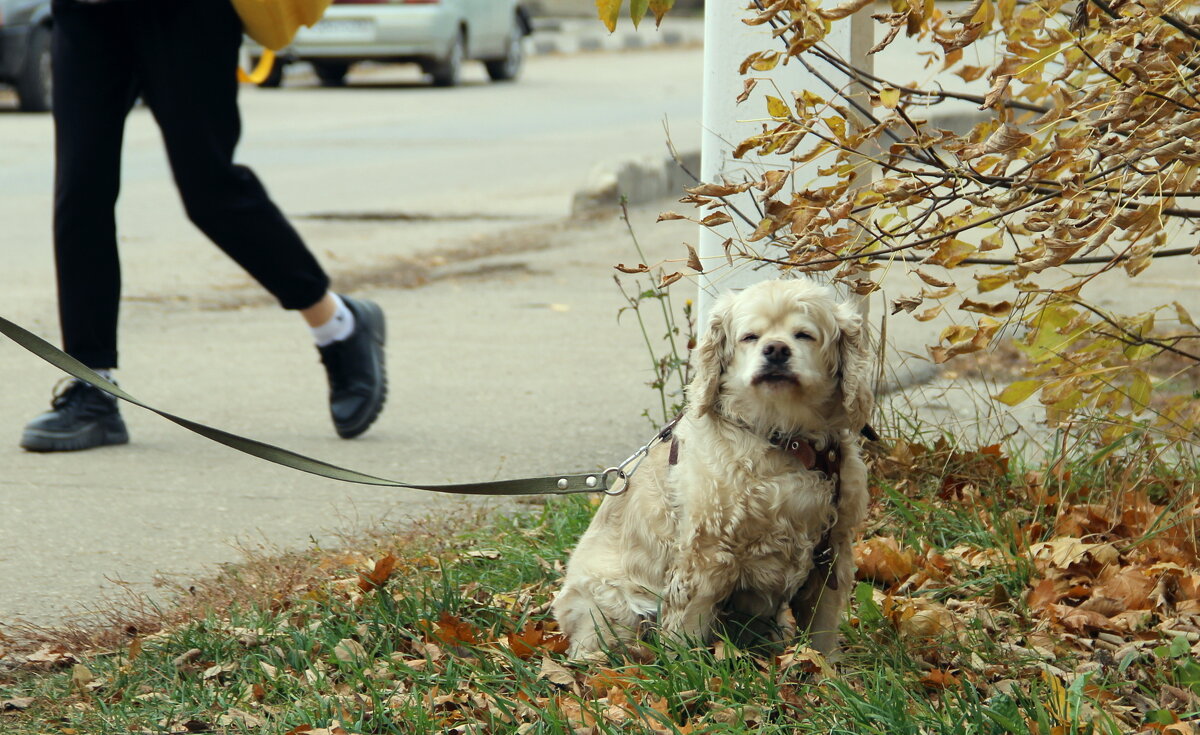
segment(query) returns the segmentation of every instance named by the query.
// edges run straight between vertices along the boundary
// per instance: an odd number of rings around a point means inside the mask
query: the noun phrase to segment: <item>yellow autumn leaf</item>
[[[630,0],[630,17],[636,30],[647,11],[648,7],[648,0]]]
[[[1138,362],[1151,358],[1161,352],[1162,348],[1153,344],[1143,344],[1139,345],[1132,345],[1126,348],[1123,353],[1131,362]]]
[[[1176,300],[1172,305],[1176,311],[1177,316],[1181,324],[1189,326],[1193,328],[1197,328],[1196,324],[1193,320],[1188,311]]]
[[[855,196],[855,206],[871,206],[884,201],[884,196],[879,192],[871,190],[862,190]]]
[[[656,22],[656,27],[660,26],[663,19],[668,11],[673,7],[675,0],[649,0],[649,9],[654,14]]]
[[[846,123],[843,118],[835,116],[829,116],[823,119],[835,138],[841,142],[845,142],[847,133]]]
[[[599,18],[605,25],[610,33],[615,31],[616,25],[619,15],[621,0],[596,0],[596,4]]]
[[[1009,406],[1014,406],[1024,401],[1037,391],[1041,381],[1035,380],[1024,380],[1015,382],[1006,387],[1002,392],[993,398]]]
[[[900,98],[900,90],[890,87],[882,87],[879,93],[881,104],[888,109],[894,109],[898,106]]]
[[[1146,407],[1149,403],[1153,387],[1149,378],[1145,372],[1141,370],[1135,370],[1133,380],[1128,393],[1129,399],[1132,406],[1135,410]]]
[[[74,686],[79,689],[85,689],[95,678],[94,674],[84,664],[76,663],[72,669],[72,675],[71,679]]]
[[[942,241],[936,252],[925,261],[930,264],[940,265],[947,268],[955,266],[976,251],[975,245],[960,240],[951,238]]]
[[[900,582],[911,576],[916,567],[916,557],[912,551],[902,548],[894,537],[874,537],[857,543],[853,547],[858,578],[871,580],[884,584],[892,584]]]
[[[995,8],[991,0],[984,0],[982,11],[982,18],[978,13],[973,20],[982,24],[985,32],[991,29],[993,23],[996,15]]]
[[[1002,301],[997,303],[977,302],[970,299],[966,299],[958,306],[962,310],[996,316],[1002,316],[1007,314],[1012,311],[1013,304],[1008,301]]]
[[[952,281],[946,281],[936,277],[917,268],[914,272],[920,279],[930,286],[937,288],[946,288],[954,285]]]
[[[976,330],[966,325],[952,325],[945,328],[939,336],[939,341],[943,341],[951,343],[956,343],[965,341],[969,339],[975,334]]]
[[[913,315],[914,319],[920,322],[924,322],[929,321],[937,317],[944,310],[944,304],[939,304],[921,312]]]
[[[1002,275],[975,276],[977,283],[977,292],[984,293],[997,289],[1005,285],[1011,280],[1011,276],[1007,274],[1000,274]]]
[[[787,105],[779,98],[772,96],[766,96],[768,112],[772,117],[780,119],[787,119],[790,115],[790,111]]]
[[[800,90],[798,94],[800,99],[805,107],[814,108],[826,105],[826,100],[818,94],[814,93],[806,89],[804,90]]]
[[[756,71],[770,71],[776,67],[781,56],[778,52],[771,51],[756,55],[750,66]]]
[[[1065,723],[1070,722],[1070,712],[1066,688],[1058,677],[1048,671],[1043,670],[1042,677],[1049,687],[1049,695],[1046,702],[1048,710],[1058,723]]]

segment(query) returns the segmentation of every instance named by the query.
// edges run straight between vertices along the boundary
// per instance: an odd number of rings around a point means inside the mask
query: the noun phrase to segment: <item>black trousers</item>
[[[283,308],[302,309],[318,303],[329,286],[328,277],[251,170],[232,161],[240,133],[236,73],[242,25],[228,0],[124,0],[95,4],[54,0],[53,69],[53,111],[56,127],[54,234],[60,317],[64,350],[92,368],[117,367],[117,325],[121,280],[114,209],[120,188],[120,161],[125,118],[139,95],[145,100],[161,131],[175,181],[190,220],[279,300]]]

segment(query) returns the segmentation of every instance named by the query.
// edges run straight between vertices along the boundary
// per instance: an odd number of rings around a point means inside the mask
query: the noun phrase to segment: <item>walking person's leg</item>
[[[117,325],[121,280],[117,246],[115,207],[120,185],[120,162],[124,121],[137,93],[132,61],[124,31],[124,16],[112,6],[55,2],[52,50],[53,94],[52,106],[55,125],[55,154],[54,239],[60,320],[64,351],[98,371],[117,367]],[[73,381],[53,399],[52,409],[25,426],[20,446],[33,451],[75,450],[129,441],[114,398],[85,384]]]
[[[228,0],[132,0],[128,3],[139,15],[134,46],[146,100],[162,132],[172,170],[190,220],[280,301],[284,308],[299,311],[312,328],[329,378],[331,414],[338,434],[346,439],[363,433],[379,415],[387,394],[384,361],[384,319],[381,309],[372,302],[341,297],[329,291],[329,278],[250,168],[233,163],[241,128],[236,71],[242,35],[241,23]]]

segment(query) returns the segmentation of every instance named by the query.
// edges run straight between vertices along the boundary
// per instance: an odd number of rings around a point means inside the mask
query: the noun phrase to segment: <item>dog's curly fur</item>
[[[696,374],[689,387],[689,406],[674,431],[676,446],[657,444],[623,494],[606,498],[573,553],[552,613],[570,640],[570,655],[583,658],[607,645],[633,642],[646,624],[657,622],[667,634],[703,640],[725,618],[768,623],[783,638],[807,628],[817,649],[829,655],[836,651],[838,622],[853,583],[852,537],[866,514],[867,472],[860,455],[858,434],[873,407],[865,332],[860,316],[826,288],[798,279],[763,282],[717,302],[697,350]],[[835,492],[835,479],[806,466],[769,439],[773,436],[801,437],[819,452],[841,447],[840,492]],[[814,549],[827,537],[834,553],[830,581],[814,562]]]

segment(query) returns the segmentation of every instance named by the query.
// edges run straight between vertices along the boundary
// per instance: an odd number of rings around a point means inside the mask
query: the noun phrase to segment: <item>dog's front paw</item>
[[[793,640],[798,634],[798,625],[794,614],[789,605],[785,603],[780,606],[776,616],[775,622],[778,633],[775,642],[788,642]]]

